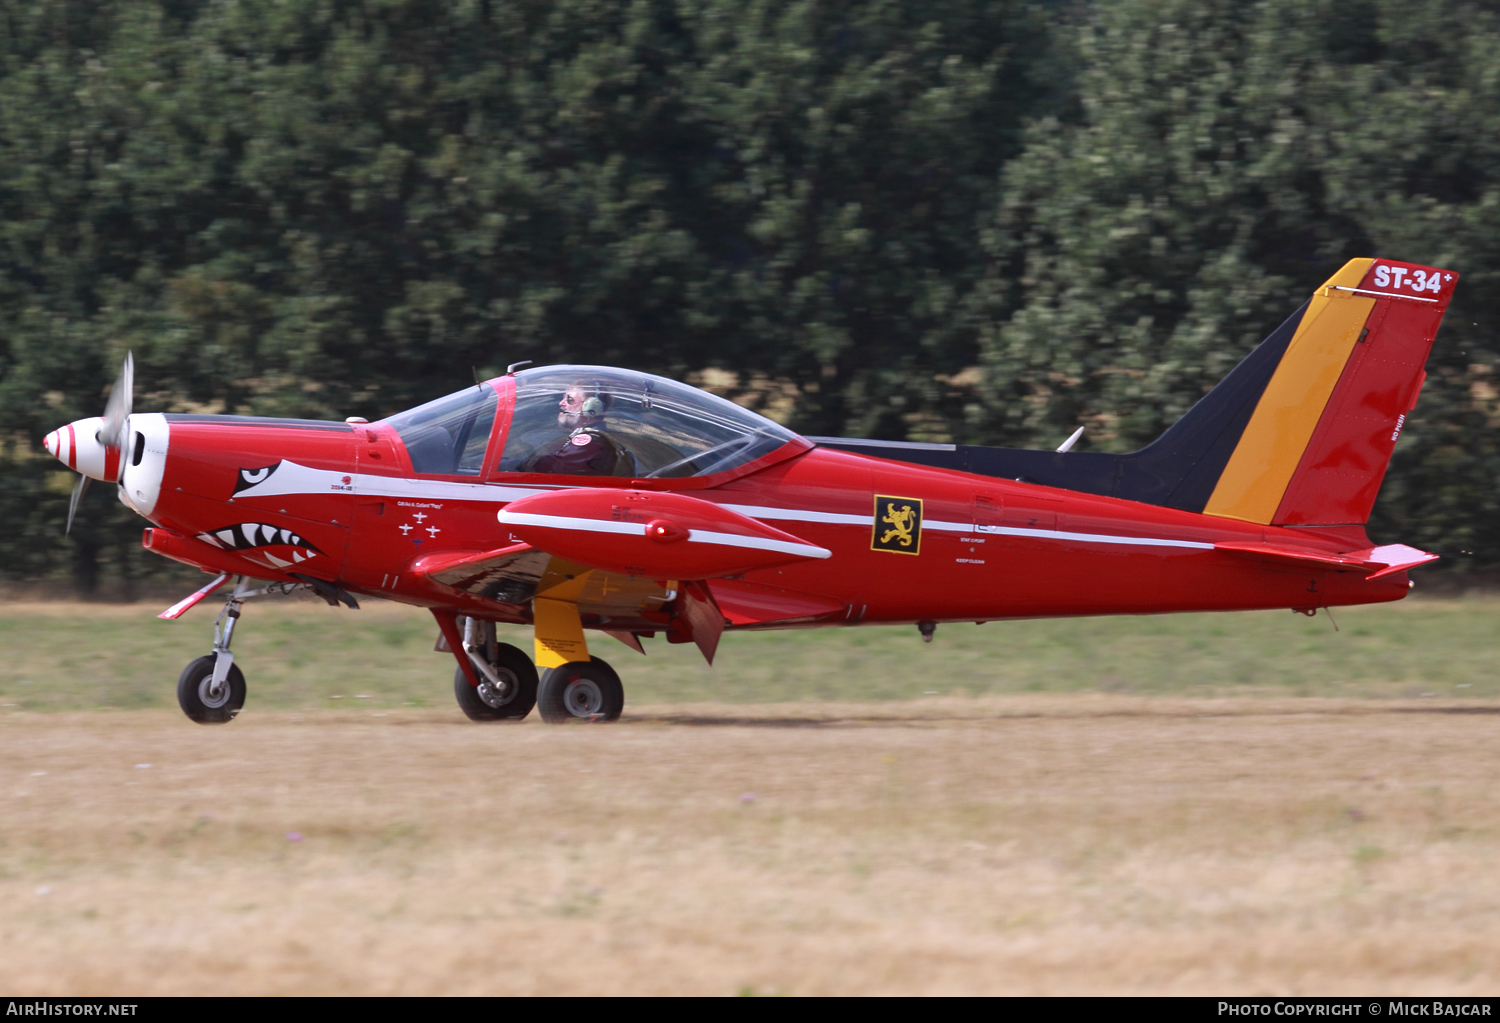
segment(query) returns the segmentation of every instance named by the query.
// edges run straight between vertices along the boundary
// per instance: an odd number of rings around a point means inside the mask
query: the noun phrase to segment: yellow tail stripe
[[[1352,259],[1317,291],[1204,509],[1205,513],[1263,524],[1270,524],[1372,308],[1376,299],[1333,290],[1333,286],[1359,287],[1373,259]]]

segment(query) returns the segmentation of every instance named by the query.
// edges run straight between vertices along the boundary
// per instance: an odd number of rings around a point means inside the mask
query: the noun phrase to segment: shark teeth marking
[[[287,529],[268,524],[248,522],[198,534],[197,538],[215,547],[231,551],[244,552],[275,545],[281,545],[302,549],[293,551],[294,562],[268,555],[263,555],[270,560],[251,559],[275,568],[286,567],[312,557],[320,552],[304,538]]]

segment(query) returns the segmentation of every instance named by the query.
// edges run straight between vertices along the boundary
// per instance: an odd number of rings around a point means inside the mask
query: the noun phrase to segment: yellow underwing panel
[[[557,667],[569,662],[591,660],[576,603],[566,600],[558,600],[538,597],[533,599],[534,631],[534,660],[539,668]]]
[[[1263,524],[1270,524],[1373,306],[1375,299],[1334,290],[1334,286],[1358,288],[1373,259],[1350,260],[1315,293],[1286,351],[1260,399],[1203,512]]]
[[[568,561],[564,559],[552,557],[537,584],[535,595],[555,600],[576,601],[585,588],[592,570],[586,566]]]

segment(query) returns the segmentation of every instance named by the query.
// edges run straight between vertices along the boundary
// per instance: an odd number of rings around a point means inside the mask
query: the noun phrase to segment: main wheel
[[[596,657],[588,662],[571,662],[547,670],[541,679],[537,702],[542,718],[549,723],[560,723],[572,720],[613,721],[619,718],[624,704],[623,686],[616,672],[602,659]]]
[[[244,705],[247,689],[244,677],[238,665],[231,665],[224,683],[217,691],[213,687],[213,678],[217,655],[210,654],[194,660],[185,668],[179,678],[177,693],[180,707],[189,718],[201,724],[227,723],[237,715]]]
[[[496,664],[491,665],[503,686],[497,687],[483,677],[478,688],[470,684],[462,668],[456,669],[454,684],[455,696],[460,707],[469,718],[477,721],[518,720],[527,716],[537,703],[538,674],[530,658],[521,650],[509,644],[498,644]]]

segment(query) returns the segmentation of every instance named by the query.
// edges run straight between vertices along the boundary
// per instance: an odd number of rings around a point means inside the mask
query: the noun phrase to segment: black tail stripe
[[[1048,486],[1198,512],[1202,512],[1308,307],[1307,302],[1242,360],[1226,377],[1155,441],[1140,450],[1126,454],[1044,451],[961,445],[949,451],[897,447],[885,448],[865,442],[845,448],[851,452],[998,478],[1019,479]],[[838,441],[819,438],[820,446],[840,448]]]

